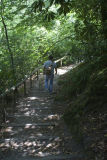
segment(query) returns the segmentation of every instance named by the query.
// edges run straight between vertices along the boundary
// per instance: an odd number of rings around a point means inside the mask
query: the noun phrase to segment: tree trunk
[[[103,29],[103,33],[105,37],[106,40],[107,38],[107,0],[102,0],[101,3],[101,9],[102,23]]]
[[[3,14],[3,9],[4,7],[3,0],[1,0],[1,17],[2,23],[4,27],[5,34],[6,38],[7,46],[10,56],[11,60],[12,71],[14,84],[15,86],[16,77],[15,79],[15,74],[14,63],[13,54],[11,50],[8,36],[7,26],[6,26]]]

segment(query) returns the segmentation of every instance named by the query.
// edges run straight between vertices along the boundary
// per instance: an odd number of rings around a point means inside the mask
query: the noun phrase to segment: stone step
[[[51,141],[52,140],[56,141],[60,140],[60,137],[56,136],[42,136],[44,135],[40,136],[32,136],[34,135],[27,137],[23,137],[23,140],[21,137],[17,138],[16,137],[14,138],[9,138],[11,137],[4,139],[0,139],[0,143],[6,143],[17,142],[18,141],[19,142],[28,141],[32,141],[36,140],[34,141],[41,140],[39,141],[47,140]]]
[[[51,110],[48,110],[44,112],[44,110],[38,110],[37,112],[33,111],[35,112],[31,111],[23,112],[19,112],[12,114],[7,114],[6,116],[7,118],[11,118],[16,117],[14,118],[23,117],[21,118],[26,117],[39,117],[37,116],[42,117],[49,117],[47,116],[54,117],[60,117],[63,115],[59,112],[60,113],[57,113]]]
[[[35,160],[86,160],[86,158],[82,156],[69,154],[70,155],[59,154],[61,155],[52,155],[38,158],[37,159],[35,156]],[[30,159],[33,160],[34,160],[34,159]],[[28,160],[30,160],[29,158]],[[27,160],[27,159],[26,158],[26,160]]]
[[[87,160],[87,158],[83,156],[79,155],[67,154],[69,155],[65,154],[61,154],[57,155],[53,155],[45,156],[41,157],[43,156],[40,157],[36,156],[32,157],[26,156],[19,156],[17,157],[13,155],[12,157],[12,155],[8,156],[8,158],[4,156],[3,155],[4,159],[2,160],[14,160],[12,159],[17,160]]]
[[[26,110],[24,109],[17,110],[17,114],[20,114],[32,116],[38,114],[52,114],[54,110],[50,109],[52,108],[44,109],[34,109],[30,108]],[[8,117],[8,114],[7,115]]]
[[[5,149],[5,152],[8,153],[9,151],[8,160],[12,160],[14,156],[14,160],[33,160],[87,160],[82,157],[84,156],[79,154],[81,153],[67,153],[65,150],[65,154],[62,150],[63,149],[59,147],[60,138],[58,137],[41,137],[43,138],[35,139],[36,138],[25,139],[17,138],[19,139],[14,138],[16,139],[10,138],[12,139],[5,139],[0,141],[0,149],[1,151]],[[16,157],[14,152],[18,153]],[[2,160],[6,160],[7,157]],[[5,154],[4,156],[6,156]]]
[[[20,110],[24,111],[35,110],[35,111],[38,110],[36,111],[41,110],[50,110],[48,111],[53,110],[51,111],[55,110],[53,106],[53,108],[47,107],[49,106],[45,107],[41,106],[39,107],[35,106],[31,106],[27,107],[23,106],[19,108],[16,109],[18,110],[22,111]],[[62,108],[62,106],[57,106],[57,108],[61,110]]]
[[[37,156],[44,156],[52,154],[56,154],[61,152],[61,147],[59,147],[59,144],[61,140],[59,137],[53,137],[49,136],[45,137],[44,136],[42,137],[37,137],[39,138],[35,137],[29,138],[30,137],[22,138],[15,138],[1,139],[0,142],[0,150],[3,151],[4,149],[8,151],[11,147],[11,153],[13,153],[14,149],[18,151],[19,151],[20,154],[23,155],[23,150],[28,156],[31,152],[32,152],[32,154],[32,155]],[[33,152],[31,151],[35,150],[33,151],[35,152]],[[42,155],[41,154],[42,152]]]
[[[17,108],[27,108],[25,107],[30,108],[34,108],[32,107],[37,108],[45,108],[49,107],[49,102],[48,104],[49,100],[47,102],[44,98],[44,100],[40,101],[39,100],[26,102],[26,101],[22,103],[17,104],[16,107]]]
[[[36,118],[40,118],[45,119],[43,118],[52,119],[58,118],[58,119],[63,115],[59,114],[61,115],[57,114],[44,114],[46,115],[42,114],[44,115],[39,114],[41,115],[37,114],[31,116],[26,114],[25,115],[21,114],[15,114],[13,115],[11,114],[6,117],[8,118],[16,118],[14,119],[22,117],[23,118],[29,118],[33,119]]]
[[[53,123],[58,123],[58,122],[60,118],[60,116],[52,115],[45,115],[47,116],[43,115],[44,116],[40,115],[32,116],[28,116],[16,115],[18,116],[14,116],[8,117],[6,118],[7,122],[11,123],[9,124],[14,123],[18,124],[25,123],[44,123],[42,124],[46,123],[50,123],[55,122]]]
[[[8,138],[8,137],[12,138],[19,137],[24,137],[22,136],[28,137],[29,135],[29,137],[33,135],[36,136],[43,136],[41,135],[47,136],[54,135],[54,126],[49,126],[43,127],[39,126],[37,127],[33,126],[31,127],[25,127],[27,128],[23,127],[24,128],[20,127],[5,127],[3,130],[3,134],[2,132],[3,137]]]
[[[50,122],[52,123],[29,123],[25,124],[21,123],[23,124],[18,124],[12,123],[10,124],[0,125],[2,127],[6,127],[4,128],[9,127],[22,127],[29,128],[34,126],[35,127],[42,126],[43,127],[52,126],[56,126],[57,124],[58,123],[54,123]]]
[[[47,106],[45,106],[41,105],[41,107],[39,103],[38,105],[30,105],[20,106],[16,106],[17,109],[24,109],[29,110],[29,109],[42,110],[46,110],[50,108]],[[38,107],[39,104],[40,107]]]
[[[29,117],[31,118],[32,115],[32,119],[34,117],[39,117],[37,116],[45,118],[43,117],[57,117],[58,115],[58,117],[62,115],[56,114],[49,114],[41,115],[40,113],[40,115],[36,113],[35,115],[21,114],[11,114],[7,115],[8,118],[12,118],[16,117],[14,118],[22,117],[26,117],[24,118]]]

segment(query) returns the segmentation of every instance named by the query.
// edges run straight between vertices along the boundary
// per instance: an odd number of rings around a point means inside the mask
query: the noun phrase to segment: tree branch
[[[1,21],[4,27],[6,40],[7,44],[7,46],[11,59],[11,63],[13,75],[14,85],[15,83],[15,79],[16,81],[15,75],[14,62],[13,55],[11,50],[9,41],[8,34],[7,26],[6,26],[3,14],[4,5],[3,0],[1,0]]]

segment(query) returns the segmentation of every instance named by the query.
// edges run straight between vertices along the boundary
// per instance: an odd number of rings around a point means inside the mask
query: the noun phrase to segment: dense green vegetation
[[[81,64],[67,75],[66,79],[60,80],[61,90],[61,98],[63,97],[70,100],[70,104],[64,116],[65,121],[69,124],[72,129],[74,133],[82,134],[85,130],[84,129],[84,120],[90,122],[90,114],[97,113],[93,115],[97,115],[97,120],[101,112],[103,116],[104,115],[106,103],[106,90],[107,72],[106,63],[107,59],[106,55],[107,33],[107,1],[105,0],[36,0],[0,0],[0,94],[4,92],[7,89],[21,81],[25,76],[29,74],[38,66],[43,64],[49,54],[53,54],[56,59],[64,56],[65,54],[68,57],[66,63],[70,64],[77,62],[82,62]],[[65,87],[68,83],[69,87]]]
[[[107,135],[106,133],[106,129],[107,101],[107,68],[106,63],[107,65],[107,57],[103,56],[95,60],[88,62],[84,62],[80,64],[75,68],[59,79],[59,88],[58,93],[56,97],[56,100],[66,101],[66,107],[65,112],[63,117],[68,126],[69,126],[72,133],[75,139],[82,142],[84,145],[84,147],[88,154],[88,158],[91,159],[99,158],[100,160],[104,158],[105,142],[104,144]]]
[[[62,0],[31,0],[21,0],[15,1],[1,0],[0,3],[0,65],[0,82],[1,86],[0,89],[0,93],[4,92],[8,88],[14,85],[22,79],[28,74],[36,67],[39,65],[41,65],[47,56],[47,51],[54,54],[55,58],[59,58],[68,53],[70,61],[77,61],[84,60],[86,61],[91,60],[105,53],[106,41],[106,19],[105,15],[106,11],[106,1],[104,0],[100,1],[96,0],[93,1],[89,0],[86,3],[84,0],[80,1]]]

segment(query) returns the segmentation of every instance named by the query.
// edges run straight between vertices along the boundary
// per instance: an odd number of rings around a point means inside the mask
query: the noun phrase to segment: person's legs
[[[53,89],[53,83],[54,75],[51,75],[50,79],[49,88],[49,92],[52,93]]]

